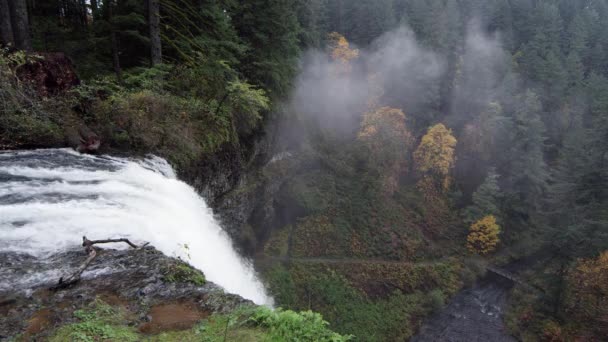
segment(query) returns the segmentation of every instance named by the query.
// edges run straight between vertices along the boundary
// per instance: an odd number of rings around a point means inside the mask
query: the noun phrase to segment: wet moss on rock
[[[184,262],[178,261],[172,263],[165,268],[163,272],[163,280],[167,282],[174,283],[189,283],[200,286],[204,285],[206,283],[206,279],[203,273]]]

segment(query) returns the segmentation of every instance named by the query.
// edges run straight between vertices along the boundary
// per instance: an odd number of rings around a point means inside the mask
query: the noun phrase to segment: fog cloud
[[[448,64],[446,57],[423,46],[416,41],[415,35],[408,27],[402,27],[386,33],[377,39],[367,48],[361,50],[358,58],[352,61],[352,70],[348,73],[339,74],[335,72],[340,62],[332,60],[327,52],[316,50],[306,52],[301,61],[301,70],[286,110],[304,120],[300,122],[315,122],[317,127],[347,137],[357,131],[362,114],[368,109],[368,102],[374,96],[382,95],[378,105],[395,107],[404,110],[411,125],[422,128],[432,123],[440,114],[444,116],[453,113],[466,113],[461,119],[466,120],[494,97],[505,67],[505,54],[502,49],[499,35],[486,35],[475,22],[469,24],[462,53],[451,54],[461,56],[457,63],[457,74],[454,78],[447,78]],[[285,131],[293,139],[301,134],[302,127],[291,127]],[[451,105],[447,108],[441,107],[447,99]],[[445,84],[448,79],[457,84]],[[445,88],[449,91],[447,95],[441,93]]]

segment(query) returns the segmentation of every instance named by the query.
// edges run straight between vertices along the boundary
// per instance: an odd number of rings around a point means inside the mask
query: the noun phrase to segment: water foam
[[[233,248],[230,240],[214,218],[212,212],[205,202],[191,187],[175,178],[175,174],[167,162],[157,157],[151,157],[143,161],[135,161],[117,158],[81,156],[67,150],[47,150],[36,153],[25,152],[0,153],[0,250],[28,254],[41,258],[80,245],[82,235],[92,239],[124,237],[140,242],[149,242],[167,255],[180,257],[204,272],[207,278],[223,287],[229,292],[238,294],[259,304],[273,304],[249,262],[240,257]],[[111,248],[124,248],[120,243]]]

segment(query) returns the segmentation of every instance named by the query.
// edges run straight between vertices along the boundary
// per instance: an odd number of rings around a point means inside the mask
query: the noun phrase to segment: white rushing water
[[[238,294],[259,304],[273,304],[249,262],[241,258],[233,248],[230,240],[214,218],[211,210],[193,188],[178,180],[167,162],[157,156],[141,161],[135,161],[111,157],[96,157],[80,155],[72,151],[62,149],[0,153],[0,251],[26,253],[43,259],[54,253],[80,246],[83,236],[93,239],[125,237],[138,242],[148,242],[167,255],[181,258],[204,272],[207,279],[223,287],[229,292]],[[119,243],[107,247],[126,248]]]

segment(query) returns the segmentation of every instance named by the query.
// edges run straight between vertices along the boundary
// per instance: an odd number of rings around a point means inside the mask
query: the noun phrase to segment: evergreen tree
[[[592,155],[588,148],[590,140],[582,124],[582,119],[579,114],[574,120],[565,138],[556,167],[552,171],[548,199],[548,222],[547,226],[549,229],[548,242],[553,245],[560,256],[570,259],[581,256],[582,252],[589,249],[588,242],[594,239],[589,230],[588,220],[590,214],[588,206],[593,199],[592,192],[595,184],[588,182],[594,177],[590,177],[593,163]]]
[[[349,1],[345,11],[344,26],[344,33],[350,40],[359,45],[364,46],[370,44],[373,40],[394,27],[396,23],[396,18],[394,17],[393,0],[360,0],[358,1]]]
[[[499,176],[493,167],[489,171],[485,180],[474,193],[472,199],[472,204],[465,208],[463,214],[464,222],[470,225],[486,216],[491,215],[500,220],[501,215],[500,208],[500,203],[502,196],[499,186],[498,181]]]
[[[529,89],[521,98],[513,118],[513,132],[511,145],[509,174],[506,178],[506,199],[509,219],[520,229],[536,224],[537,215],[541,210],[542,200],[547,187],[547,180],[548,174],[543,152],[545,137],[545,127],[541,119],[541,104],[537,95]]]
[[[297,0],[297,14],[299,23],[301,28],[299,38],[300,45],[305,48],[313,47],[314,48],[321,48],[325,35],[328,31],[329,24],[328,21],[328,2],[331,0]]]
[[[284,95],[288,92],[291,80],[295,75],[297,58],[299,54],[298,40],[299,26],[295,10],[295,0],[250,0],[237,6],[233,21],[239,35],[251,49],[243,61],[240,68],[253,84],[257,84],[266,88],[273,97]]]

